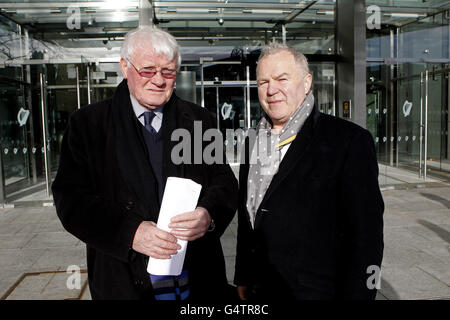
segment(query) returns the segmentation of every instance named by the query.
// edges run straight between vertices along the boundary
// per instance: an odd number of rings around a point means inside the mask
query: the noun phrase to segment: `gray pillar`
[[[179,71],[176,80],[176,92],[177,96],[183,99],[191,102],[196,103],[196,75],[194,71]]]
[[[340,58],[337,63],[337,95],[336,99],[338,103],[337,114],[341,117],[346,116],[343,107],[345,102],[350,102],[351,110],[348,120],[356,123],[363,127],[366,127],[366,12],[364,0],[337,0],[336,9],[336,43],[337,53]]]
[[[2,161],[3,153],[3,149],[1,145],[0,146],[0,204],[6,202],[5,182],[5,181],[3,165],[3,159]]]
[[[25,69],[25,82],[27,83],[26,90],[26,95],[27,107],[30,112],[28,120],[29,132],[29,143],[27,147],[29,151],[28,155],[31,166],[31,176],[33,184],[37,184],[37,172],[36,157],[31,151],[33,147],[35,147],[34,127],[33,112],[32,100],[31,83],[31,66],[26,64]],[[23,37],[25,50],[24,54],[26,59],[30,59],[32,54],[30,48],[30,41],[28,31],[25,27],[24,30],[24,39]]]
[[[152,25],[153,25],[152,12],[152,0],[139,0],[139,26]]]

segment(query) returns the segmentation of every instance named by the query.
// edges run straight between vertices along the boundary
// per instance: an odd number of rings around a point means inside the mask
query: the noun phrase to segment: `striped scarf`
[[[188,297],[190,293],[188,285],[188,271],[184,270],[179,276],[154,275],[150,274],[150,277],[154,291],[155,299],[158,300],[184,300]]]

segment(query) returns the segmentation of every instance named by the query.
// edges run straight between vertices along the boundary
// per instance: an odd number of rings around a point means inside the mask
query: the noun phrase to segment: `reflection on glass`
[[[2,156],[3,162],[5,183],[7,186],[29,177],[28,164],[28,157],[26,152],[19,152],[19,150],[26,150],[27,146],[27,126],[28,118],[24,119],[21,110],[24,106],[23,89],[21,85],[16,85],[12,82],[0,80],[0,89],[1,93],[0,106],[0,146],[3,152]],[[9,70],[13,73],[15,68],[4,68]]]

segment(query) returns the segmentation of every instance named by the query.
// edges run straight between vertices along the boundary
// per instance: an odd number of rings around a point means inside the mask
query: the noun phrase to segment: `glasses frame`
[[[125,59],[126,61],[130,63],[139,75],[144,78],[152,78],[157,74],[155,73],[160,72],[162,77],[169,80],[175,79],[177,74],[177,70],[175,69],[171,69],[163,68],[155,66],[151,67],[144,67],[140,69],[139,69],[132,63],[130,59],[126,58]],[[144,69],[148,69],[150,68],[154,68],[156,72],[152,72],[146,71],[148,72],[143,71]],[[170,74],[165,73],[163,72],[167,70],[171,72]],[[173,70],[173,75],[172,73]],[[147,75],[150,74],[152,75]]]

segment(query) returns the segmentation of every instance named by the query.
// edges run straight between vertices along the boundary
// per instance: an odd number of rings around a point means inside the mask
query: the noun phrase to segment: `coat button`
[[[144,285],[144,281],[140,280],[135,280],[134,283],[135,286],[143,286]]]
[[[134,202],[130,201],[126,203],[125,208],[128,212],[129,211],[132,210],[134,206]]]

